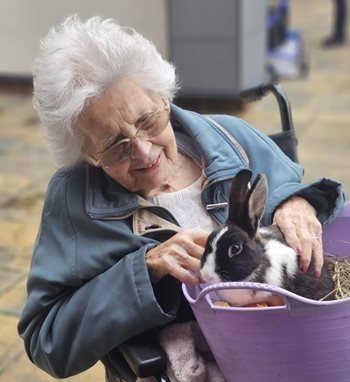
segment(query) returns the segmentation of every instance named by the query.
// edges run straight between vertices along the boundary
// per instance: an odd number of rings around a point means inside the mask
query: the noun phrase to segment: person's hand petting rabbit
[[[147,252],[146,261],[152,282],[157,282],[168,274],[176,278],[182,282],[197,285],[200,281],[199,276],[200,266],[200,262],[208,236],[208,233],[198,230],[184,229],[176,234],[166,241],[151,249]]]
[[[274,214],[273,222],[281,231],[288,245],[294,249],[299,257],[299,267],[304,272],[308,272],[311,261],[313,261],[312,270],[316,277],[320,277],[323,264],[322,231],[322,227],[316,216],[316,211],[305,199],[295,196],[282,203],[277,209]],[[198,284],[200,281],[199,273],[200,267],[200,262],[208,236],[206,232],[186,229],[181,231],[158,246],[151,249],[147,252],[146,261],[153,282],[157,282],[166,275],[170,274],[182,282],[190,284]]]
[[[322,226],[317,218],[315,209],[304,199],[300,197],[294,196],[283,203],[276,209],[273,220],[273,224],[277,225],[283,234],[286,241],[291,247],[295,249],[300,258],[300,269],[307,273],[312,258],[314,262],[314,272],[316,277],[320,277],[322,267],[324,262],[322,240]]]

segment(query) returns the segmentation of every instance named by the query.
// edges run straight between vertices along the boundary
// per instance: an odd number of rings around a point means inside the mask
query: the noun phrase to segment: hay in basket
[[[335,299],[342,299],[350,297],[350,258],[346,257],[338,257],[330,255],[326,255],[329,261],[327,265],[330,273],[332,277],[335,284],[335,290],[331,292],[335,292]],[[329,296],[325,296],[322,300],[323,300]]]

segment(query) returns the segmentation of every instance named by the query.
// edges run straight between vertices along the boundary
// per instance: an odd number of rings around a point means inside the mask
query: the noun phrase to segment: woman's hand
[[[197,285],[200,281],[199,275],[200,265],[200,260],[203,254],[208,235],[206,232],[186,229],[186,230],[181,231],[166,241],[148,251],[146,257],[146,262],[152,281],[157,282],[168,273],[182,282]]]
[[[273,223],[279,227],[283,234],[288,244],[295,249],[300,258],[300,269],[306,272],[308,269],[313,256],[314,261],[314,268],[315,276],[319,278],[323,264],[322,227],[316,216],[316,211],[306,200],[300,197],[294,196],[287,200],[278,207],[274,214]]]

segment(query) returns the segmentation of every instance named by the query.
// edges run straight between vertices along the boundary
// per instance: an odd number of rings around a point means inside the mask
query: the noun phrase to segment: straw
[[[321,300],[325,299],[329,296],[334,293],[335,299],[342,299],[350,297],[350,263],[347,257],[338,258],[331,255],[327,255],[328,260],[329,260],[327,264],[329,272],[334,282],[335,286],[334,290],[330,293],[322,298]]]

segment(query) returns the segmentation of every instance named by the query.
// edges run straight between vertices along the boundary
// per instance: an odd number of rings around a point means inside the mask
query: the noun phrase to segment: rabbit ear
[[[249,192],[247,199],[247,203],[248,219],[250,226],[246,227],[247,232],[251,236],[255,236],[262,216],[264,211],[267,199],[268,193],[268,185],[266,176],[263,174],[258,174]]]
[[[247,218],[247,209],[246,205],[248,193],[248,185],[252,175],[252,171],[245,169],[238,172],[235,176],[232,181],[229,199],[229,212],[227,222],[227,224],[232,224],[241,225],[240,223]]]
[[[254,237],[258,228],[259,223],[263,214],[268,192],[268,188],[266,176],[262,174],[258,174],[253,184],[249,187],[249,182],[253,173],[249,170],[241,170],[235,177],[232,182],[229,201],[229,213],[227,221],[227,224],[234,224],[240,226],[243,230],[247,232],[250,237]]]

